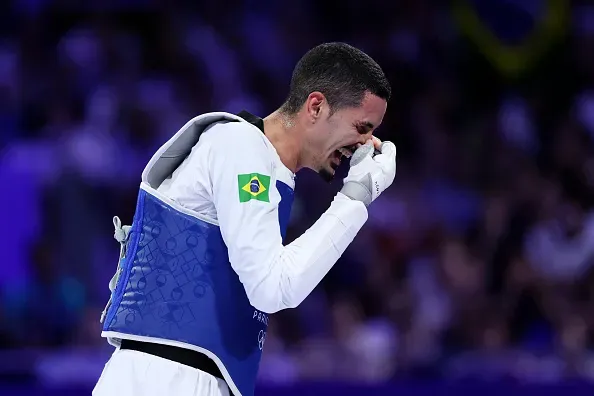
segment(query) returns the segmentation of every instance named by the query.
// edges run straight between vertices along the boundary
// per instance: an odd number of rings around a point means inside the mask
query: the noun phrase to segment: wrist
[[[348,181],[344,183],[344,184],[340,192],[344,195],[352,200],[359,201],[363,203],[366,207],[370,205],[372,201],[372,196],[371,192],[364,182],[360,181]]]
[[[332,202],[326,213],[334,216],[340,218],[342,223],[357,228],[357,226],[361,226],[366,222],[368,215],[368,209],[361,201],[352,199],[341,192],[338,192]]]

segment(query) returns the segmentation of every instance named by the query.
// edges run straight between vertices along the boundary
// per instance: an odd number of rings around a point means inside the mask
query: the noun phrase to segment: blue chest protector
[[[204,353],[216,362],[232,390],[244,396],[253,395],[257,373],[268,322],[266,316],[251,306],[241,282],[229,263],[228,254],[218,226],[182,212],[150,193],[150,189],[140,189],[134,219],[128,236],[125,255],[120,261],[118,278],[103,323],[104,334],[116,338],[150,339],[154,342],[167,341]],[[294,195],[292,188],[280,181],[275,184],[281,196],[278,213],[281,233],[284,239]],[[201,132],[199,128],[192,141],[196,141]],[[210,123],[204,122],[204,128]]]

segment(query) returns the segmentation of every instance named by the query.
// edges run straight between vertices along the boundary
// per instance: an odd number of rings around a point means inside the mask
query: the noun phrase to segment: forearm
[[[272,313],[283,309],[296,307],[311,293],[340,257],[355,237],[367,219],[367,210],[364,204],[358,201],[354,201],[339,193],[327,211],[302,235],[290,244],[284,247],[270,264],[268,273],[258,284],[251,288],[247,287],[253,305],[262,310]]]

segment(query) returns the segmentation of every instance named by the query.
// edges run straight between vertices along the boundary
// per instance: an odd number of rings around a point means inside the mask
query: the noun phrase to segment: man
[[[110,285],[112,295],[102,319],[104,335],[116,349],[93,392],[94,396],[135,395],[253,395],[258,367],[265,338],[269,314],[299,305],[323,278],[352,241],[367,218],[367,206],[394,180],[396,149],[393,144],[372,138],[372,132],[382,123],[391,89],[380,67],[363,52],[343,43],[322,44],[309,51],[297,64],[292,77],[289,96],[281,108],[264,119],[249,114],[207,113],[191,120],[153,156],[144,171],[133,224],[122,228],[118,217],[114,218],[116,237],[122,245],[118,270]],[[288,222],[293,194],[295,172],[303,168],[311,168],[330,181],[344,156],[349,158],[354,151],[350,169],[343,186],[326,212],[302,236],[284,247],[282,241]]]

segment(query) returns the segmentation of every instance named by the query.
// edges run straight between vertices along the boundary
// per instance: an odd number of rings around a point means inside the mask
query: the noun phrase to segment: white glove
[[[357,149],[351,158],[349,172],[344,180],[344,184],[341,192],[348,197],[354,200],[358,200],[362,202],[367,206],[377,198],[385,189],[391,185],[394,180],[396,172],[396,146],[391,142],[383,142],[380,148],[381,153],[374,156],[374,144],[370,141]]]

